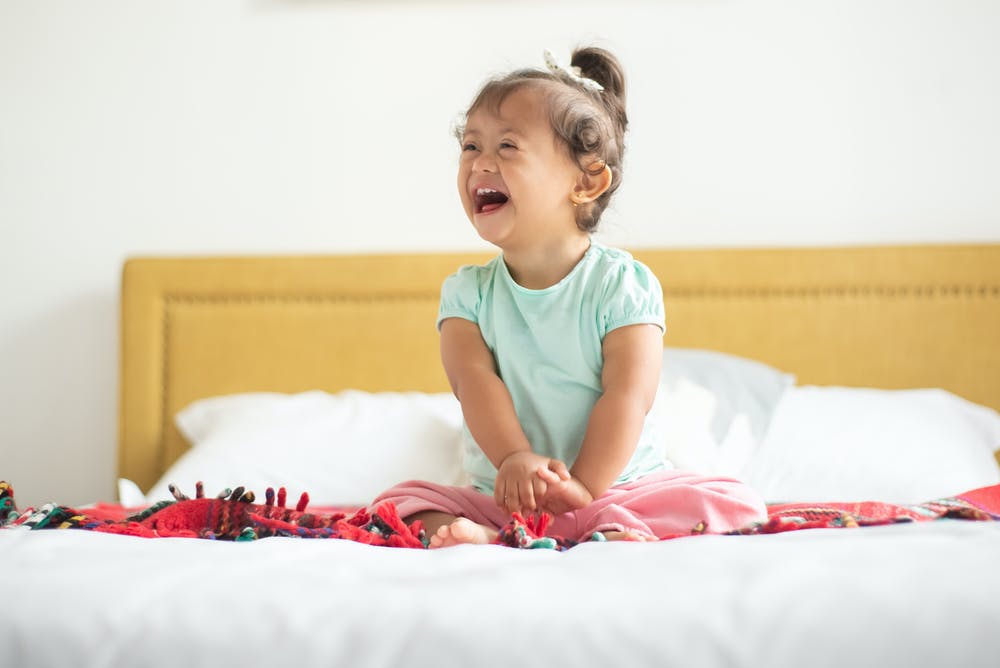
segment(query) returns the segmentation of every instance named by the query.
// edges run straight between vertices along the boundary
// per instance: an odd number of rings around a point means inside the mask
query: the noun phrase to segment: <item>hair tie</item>
[[[596,81],[589,78],[583,77],[579,67],[574,67],[568,68],[561,65],[550,51],[545,49],[543,55],[547,68],[553,73],[565,76],[588,89],[596,91],[603,91],[604,87]]]

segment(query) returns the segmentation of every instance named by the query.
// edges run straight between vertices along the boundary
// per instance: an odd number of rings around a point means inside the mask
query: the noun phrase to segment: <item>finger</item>
[[[505,512],[510,513],[509,506],[511,501],[513,484],[510,480],[505,478],[503,482],[498,489],[498,497],[497,504],[499,508]]]
[[[505,507],[504,499],[505,495],[506,481],[498,476],[495,482],[494,491],[494,500],[497,506],[502,509]]]
[[[539,505],[542,511],[555,515],[559,514],[560,494],[561,490],[556,486],[549,485],[547,489],[544,497]]]
[[[565,481],[571,479],[571,474],[563,461],[552,459],[549,464],[550,469],[558,476],[560,480]]]
[[[518,489],[516,484],[512,481],[506,486],[505,504],[505,508],[508,513],[518,512],[520,507],[520,503],[518,495]]]
[[[542,509],[547,492],[548,486],[545,481],[537,477],[532,478],[533,493],[536,509]]]
[[[561,482],[559,475],[555,471],[551,470],[551,463],[548,467],[540,466],[536,471],[537,476],[543,480],[553,484]]]
[[[535,476],[531,476],[528,480],[523,482],[523,488],[521,492],[522,505],[525,511],[533,512],[536,508],[536,505],[533,482],[536,478]]]

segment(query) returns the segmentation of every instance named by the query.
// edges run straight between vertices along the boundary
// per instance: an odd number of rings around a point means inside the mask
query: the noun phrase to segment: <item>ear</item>
[[[609,166],[601,160],[591,164],[589,170],[581,170],[570,196],[571,201],[576,205],[588,203],[595,200],[608,190],[612,181],[612,173]],[[602,163],[604,168],[599,171],[593,171]]]

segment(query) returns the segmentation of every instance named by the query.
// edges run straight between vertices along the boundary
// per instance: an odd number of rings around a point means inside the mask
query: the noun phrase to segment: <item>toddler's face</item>
[[[582,172],[570,156],[568,150],[552,130],[544,97],[541,91],[527,85],[511,93],[496,111],[481,107],[469,115],[462,141],[462,150],[458,174],[458,187],[464,210],[481,237],[504,250],[514,250],[555,241],[567,234],[578,234],[570,195]]]

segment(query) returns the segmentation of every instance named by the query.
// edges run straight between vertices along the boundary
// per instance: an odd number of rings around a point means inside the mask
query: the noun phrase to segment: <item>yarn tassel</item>
[[[296,505],[296,511],[303,512],[306,508],[308,504],[309,500],[309,496],[307,492],[303,492],[300,497],[298,502]]]

